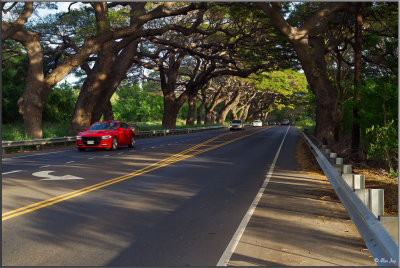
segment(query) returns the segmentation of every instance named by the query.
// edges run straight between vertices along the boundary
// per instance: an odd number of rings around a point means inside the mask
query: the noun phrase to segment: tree
[[[324,143],[332,144],[339,139],[340,126],[343,112],[342,104],[338,98],[337,93],[333,87],[328,76],[325,58],[325,46],[324,39],[320,36],[316,35],[317,31],[322,29],[335,13],[348,7],[349,3],[329,3],[322,6],[314,13],[304,21],[299,21],[297,28],[290,25],[284,17],[282,13],[282,4],[277,2],[269,4],[265,3],[256,3],[264,11],[271,21],[271,22],[289,41],[293,45],[311,88],[315,95],[317,101],[316,136],[321,139]]]
[[[31,137],[38,138],[42,137],[42,113],[45,100],[50,90],[75,68],[83,64],[91,55],[95,54],[101,49],[103,44],[111,40],[117,40],[129,36],[132,40],[150,34],[154,34],[168,30],[173,29],[174,25],[169,25],[161,29],[150,29],[138,30],[137,26],[141,25],[149,20],[172,15],[181,14],[200,7],[206,6],[206,3],[192,3],[180,9],[171,9],[171,3],[164,3],[157,6],[149,12],[135,16],[136,25],[109,28],[105,27],[106,25],[99,25],[98,30],[86,34],[82,39],[81,45],[73,47],[73,53],[67,53],[65,59],[50,73],[45,76],[44,69],[44,55],[40,41],[41,41],[39,33],[25,27],[24,24],[33,12],[34,6],[32,2],[26,2],[20,17],[13,23],[2,21],[2,30],[5,34],[2,40],[12,39],[23,44],[28,56],[29,62],[29,66],[24,91],[18,102],[19,108],[19,112],[23,115],[26,134]],[[93,7],[97,10],[98,18],[98,22],[105,23],[104,3],[93,3]],[[2,11],[4,12],[9,9],[2,3]],[[68,41],[68,34],[64,38]],[[64,41],[61,46],[65,46]],[[12,5],[13,8],[18,5]]]

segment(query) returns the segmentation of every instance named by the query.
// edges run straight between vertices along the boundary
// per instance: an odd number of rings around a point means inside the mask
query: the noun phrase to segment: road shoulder
[[[299,136],[291,129],[279,158],[273,175],[249,223],[228,264],[230,266],[333,266],[337,265],[352,266],[375,266],[372,256],[366,248],[365,244],[342,204],[332,194],[332,188],[323,177],[306,172],[302,172],[297,162],[296,155],[296,146],[299,141]]]

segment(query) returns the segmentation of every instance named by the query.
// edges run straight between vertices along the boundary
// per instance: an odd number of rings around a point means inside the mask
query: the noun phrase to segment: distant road
[[[91,150],[80,152],[73,148],[12,155],[3,158],[2,171],[3,203],[2,207],[3,229],[2,249],[3,265],[90,266],[216,266],[264,181],[284,135],[297,135],[292,127],[276,126],[277,127],[248,128],[244,131],[218,130],[185,135],[138,140],[135,149],[123,147],[115,151]]]

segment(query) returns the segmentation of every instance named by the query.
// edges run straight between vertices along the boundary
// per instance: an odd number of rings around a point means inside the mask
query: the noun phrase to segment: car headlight
[[[82,137],[81,136],[77,136],[76,139],[78,140],[82,140]]]
[[[104,140],[105,139],[109,139],[112,137],[109,135],[105,136],[103,136],[100,138]]]

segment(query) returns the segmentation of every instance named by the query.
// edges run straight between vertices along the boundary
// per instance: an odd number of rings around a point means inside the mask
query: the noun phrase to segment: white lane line
[[[54,152],[38,153],[25,155],[19,156],[5,157],[1,160],[5,161],[4,160],[16,159],[30,157],[35,156],[33,157],[38,156],[53,154],[58,153],[63,153],[67,151],[73,151],[71,150],[63,150],[61,151]]]
[[[91,158],[87,158],[90,160],[94,159],[96,157],[89,157]]]
[[[272,177],[274,168],[279,155],[287,134],[290,127],[289,126],[278,149],[274,159],[267,174],[263,184],[259,190],[257,194],[245,215],[230,242],[221,257],[216,266],[227,266],[228,263],[240,240],[250,219],[254,212],[268,184],[271,177]]]
[[[104,157],[109,157],[111,155],[104,155]]]
[[[117,154],[119,155],[124,154],[122,153],[124,152],[120,152],[120,153]]]
[[[51,166],[49,165],[45,165],[40,167],[38,168],[45,168]]]
[[[15,170],[13,171],[2,173],[2,175],[10,174],[20,172],[23,170]]]
[[[66,162],[66,164],[72,163],[76,161],[68,161],[70,162]]]

